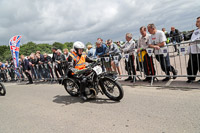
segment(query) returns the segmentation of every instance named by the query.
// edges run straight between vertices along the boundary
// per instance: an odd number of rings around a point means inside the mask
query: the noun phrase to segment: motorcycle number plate
[[[102,68],[99,66],[94,67],[93,69],[96,73],[98,75],[102,73]]]

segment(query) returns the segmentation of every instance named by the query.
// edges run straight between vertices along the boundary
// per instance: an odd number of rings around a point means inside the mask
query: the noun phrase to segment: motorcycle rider
[[[68,62],[70,63],[70,67],[69,65],[71,72],[69,72],[73,75],[72,73],[76,73],[78,70],[82,70],[86,68],[86,62],[91,63],[96,61],[91,59],[86,55],[82,54],[84,49],[85,49],[85,47],[84,43],[83,43],[79,41],[75,41],[73,45],[73,49],[74,49],[71,55],[70,55],[72,58],[72,62]],[[84,77],[81,79],[80,86],[80,96],[83,100],[87,100],[87,98],[85,94],[85,89],[87,81],[87,79],[88,78]]]

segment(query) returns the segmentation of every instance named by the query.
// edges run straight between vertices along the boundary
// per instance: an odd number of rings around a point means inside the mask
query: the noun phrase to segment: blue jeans
[[[165,75],[170,75],[170,72],[174,72],[175,71],[174,67],[170,65],[170,62],[169,55],[168,53],[166,57],[165,58],[163,54],[160,55],[156,55],[156,59],[160,64],[162,71],[163,71],[167,74]]]

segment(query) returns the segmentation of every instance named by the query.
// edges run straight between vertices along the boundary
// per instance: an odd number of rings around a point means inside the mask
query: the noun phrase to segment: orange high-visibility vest
[[[81,70],[86,68],[86,55],[81,55],[81,57],[79,56],[74,52],[71,54],[71,56],[73,59],[75,63],[75,69]]]

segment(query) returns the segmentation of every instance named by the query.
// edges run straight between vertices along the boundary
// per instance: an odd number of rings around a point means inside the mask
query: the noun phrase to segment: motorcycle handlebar
[[[78,70],[74,73],[77,74],[82,74],[89,70],[90,70],[94,67],[100,64],[101,62],[102,61],[98,60],[97,61],[90,64],[86,67],[87,68],[82,70]]]
[[[101,60],[100,59],[96,59],[98,60],[88,65],[87,68],[92,68],[98,65],[101,65]]]

